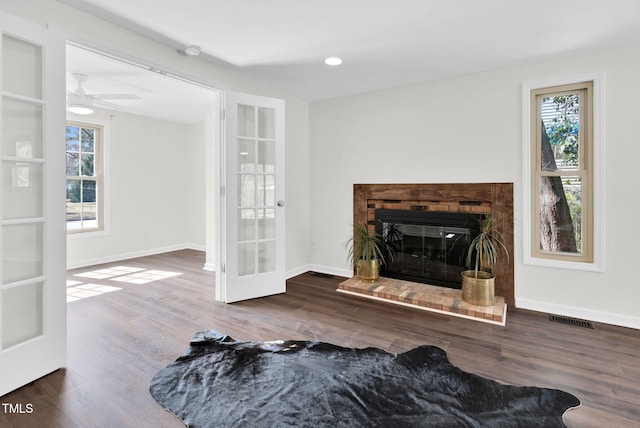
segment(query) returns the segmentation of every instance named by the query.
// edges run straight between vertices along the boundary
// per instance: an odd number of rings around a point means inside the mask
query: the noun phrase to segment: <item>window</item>
[[[595,115],[596,105],[594,101],[594,80],[580,82],[531,88],[527,88],[528,118],[526,122],[528,137],[526,146],[525,182],[528,188],[525,213],[528,217],[526,235],[525,261],[530,263],[564,267],[601,270],[600,248],[600,213],[596,211],[596,200],[601,201],[600,177],[593,172],[602,165],[601,151],[596,149],[596,144],[602,145],[595,139],[597,119]]]
[[[103,182],[103,139],[104,133],[103,126],[94,124],[75,122],[67,122],[66,131],[66,210],[67,232],[72,233],[103,230],[104,226],[103,217],[103,197],[104,193]]]

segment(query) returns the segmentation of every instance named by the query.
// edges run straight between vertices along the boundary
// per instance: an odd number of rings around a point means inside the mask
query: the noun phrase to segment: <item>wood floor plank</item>
[[[337,293],[335,289],[344,278],[307,273],[288,280],[286,294],[231,304],[214,302],[214,274],[203,270],[204,254],[192,249],[69,271],[68,278],[81,284],[114,287],[119,289],[68,303],[68,366],[0,398],[0,402],[31,404],[34,410],[32,414],[9,414],[0,410],[0,426],[9,428],[24,427],[106,427],[183,427],[182,422],[156,404],[148,392],[151,376],[185,352],[193,332],[213,328],[240,340],[263,340],[288,339],[325,341],[348,347],[379,347],[391,352],[404,352],[421,345],[434,345],[444,349],[452,363],[462,369],[506,383],[556,388],[575,394],[583,402],[581,407],[566,413],[565,420],[569,427],[640,427],[640,331],[596,323],[589,329],[549,322],[547,314],[511,309],[504,327],[422,311]],[[126,282],[127,274],[94,279],[79,275],[116,267],[134,268],[157,278],[147,283]]]

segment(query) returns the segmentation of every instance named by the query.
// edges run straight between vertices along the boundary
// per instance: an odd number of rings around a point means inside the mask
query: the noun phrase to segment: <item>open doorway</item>
[[[136,63],[73,44],[66,46],[67,101],[78,104],[89,103],[92,111],[89,115],[67,112],[67,221],[68,227],[67,252],[68,268],[75,268],[182,249],[206,250],[212,228],[207,226],[214,214],[207,200],[208,188],[216,178],[212,172],[214,145],[218,142],[220,91],[180,77],[154,67]]]

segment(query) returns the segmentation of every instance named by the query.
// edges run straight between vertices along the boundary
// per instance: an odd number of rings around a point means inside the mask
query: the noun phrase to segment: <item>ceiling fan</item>
[[[88,76],[80,73],[71,73],[71,75],[77,82],[77,87],[73,92],[68,90],[67,99],[67,107],[70,112],[83,115],[92,114],[94,110],[94,105],[98,105],[118,110],[119,106],[103,100],[137,100],[141,99],[138,95],[132,94],[121,94],[113,93],[109,94],[103,93],[87,94],[81,85],[88,80]]]

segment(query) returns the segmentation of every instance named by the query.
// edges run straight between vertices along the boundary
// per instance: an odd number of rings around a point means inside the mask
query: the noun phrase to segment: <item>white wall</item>
[[[24,1],[1,1],[0,9],[42,26],[50,26],[77,41],[84,41],[128,57],[139,59],[146,63],[161,65],[165,69],[219,89],[243,92],[284,99],[286,103],[286,194],[294,197],[288,198],[286,211],[287,259],[286,268],[291,272],[303,271],[309,260],[309,198],[307,190],[309,186],[308,164],[309,148],[309,133],[308,102],[291,96],[245,77],[233,69],[209,63],[200,58],[187,57],[173,49],[69,7],[55,0],[28,0]],[[163,245],[172,239],[153,238],[145,247],[152,248]],[[82,256],[80,247],[70,253],[70,259],[79,260]],[[192,230],[187,232],[188,242],[195,242],[198,231]],[[149,224],[147,234],[160,227],[160,224]],[[201,190],[191,189],[192,197]],[[112,231],[117,224],[113,222]],[[120,249],[110,248],[116,252]]]
[[[312,103],[310,116],[311,142],[311,263],[318,270],[349,274],[343,243],[349,237],[352,220],[352,184],[357,183],[376,183],[513,182],[515,210],[515,292],[516,306],[615,324],[640,328],[640,316],[636,303],[640,298],[635,262],[640,231],[635,224],[640,205],[634,186],[635,178],[632,174],[640,157],[640,146],[637,142],[637,102],[640,92],[640,46],[629,46],[595,54],[579,55],[522,66]],[[599,273],[531,266],[522,263],[522,105],[521,86],[524,81],[568,76],[595,72],[605,72],[606,205],[605,244],[605,273]]]

